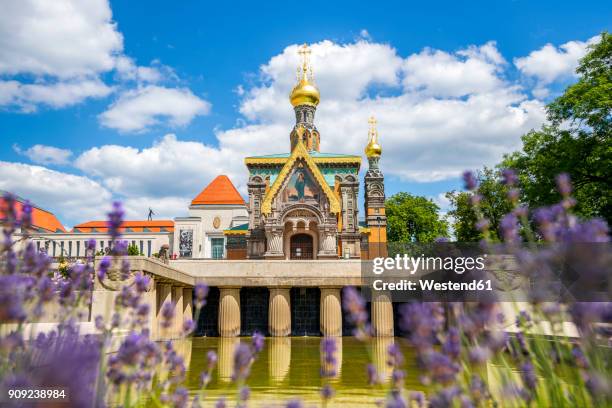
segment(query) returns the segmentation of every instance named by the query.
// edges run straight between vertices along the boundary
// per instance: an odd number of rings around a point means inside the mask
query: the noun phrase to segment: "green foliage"
[[[488,219],[490,223],[490,238],[495,241],[499,241],[499,225],[503,216],[511,211],[512,207],[511,203],[507,199],[508,188],[499,181],[500,175],[498,171],[485,167],[484,169],[477,172],[476,175],[479,185],[476,191],[481,197],[480,208],[484,217]],[[470,203],[470,193],[464,192],[453,191],[446,193],[446,197],[450,202],[453,209],[448,214],[454,219],[453,226],[457,242],[479,242],[483,237],[482,233],[476,229],[475,225],[477,221],[476,216]]]
[[[138,248],[135,244],[130,244],[127,249],[127,254],[130,256],[137,256],[141,255],[142,256],[139,249]]]
[[[574,213],[585,218],[599,216],[612,224],[612,38],[608,33],[603,32],[599,44],[591,46],[590,51],[580,62],[577,72],[580,76],[578,82],[568,87],[563,94],[548,105],[547,110],[550,124],[523,136],[523,150],[506,156],[500,166],[515,169],[518,173],[523,194],[522,199],[533,208],[552,204],[556,202],[555,177],[561,173],[569,173],[575,190],[574,195],[578,203]]]
[[[423,243],[432,242],[437,238],[442,237],[448,237],[448,225],[446,220],[442,219],[438,213],[440,208],[433,201],[421,196],[414,196],[403,191],[392,196],[386,200],[385,207],[387,218],[387,238],[389,242],[419,242]]]

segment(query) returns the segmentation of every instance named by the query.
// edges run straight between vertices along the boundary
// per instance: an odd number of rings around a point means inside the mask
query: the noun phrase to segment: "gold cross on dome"
[[[377,121],[375,117],[373,116],[371,116],[368,121],[370,128],[370,133],[375,133],[376,131],[376,127]]]
[[[300,47],[299,48],[298,53],[302,58],[302,68],[305,72],[308,69],[311,51],[310,47],[305,43]]]

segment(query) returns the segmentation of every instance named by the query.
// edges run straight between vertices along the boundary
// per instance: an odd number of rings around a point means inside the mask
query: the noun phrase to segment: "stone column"
[[[192,320],[194,319],[193,312],[193,288],[183,288],[183,321]],[[197,326],[197,321],[193,323]]]
[[[157,333],[156,340],[163,340],[170,339],[171,328],[164,328],[162,325],[162,320],[161,312],[164,304],[172,302],[172,288],[170,284],[160,283],[156,285],[157,299],[156,317]]]
[[[184,321],[183,318],[183,310],[184,306],[183,301],[183,288],[174,286],[172,288],[172,301],[174,305],[174,316],[172,325],[173,329],[173,338],[181,338],[183,329],[182,331]]]
[[[291,331],[291,318],[290,295],[290,288],[270,288],[269,303],[269,314],[268,318],[269,330],[271,336],[278,337],[288,336]]]
[[[340,295],[340,288],[321,288],[320,303],[320,329],[323,336],[342,336],[342,313]]]
[[[224,288],[220,288],[220,297],[218,323],[219,333],[221,337],[234,337],[239,335],[241,326],[240,305],[240,288],[233,287],[233,288],[226,287]]]
[[[371,312],[372,328],[376,337],[385,337],[394,335],[393,309],[393,305],[389,294],[385,292],[374,292],[371,304]]]

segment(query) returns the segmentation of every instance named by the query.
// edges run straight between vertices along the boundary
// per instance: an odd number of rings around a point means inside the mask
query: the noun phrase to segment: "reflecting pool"
[[[322,384],[320,376],[320,344],[321,338],[317,337],[266,338],[265,347],[252,367],[250,376],[247,383],[251,390],[250,406],[256,407],[281,405],[288,400],[298,398],[310,405],[320,405],[319,391]],[[409,390],[425,390],[418,380],[418,370],[415,364],[413,350],[398,338],[373,339],[366,343],[361,342],[352,337],[337,338],[338,351],[336,356],[339,363],[337,376],[329,380],[337,393],[328,407],[340,406],[347,407],[375,406],[376,402],[384,398],[389,385],[391,371],[386,364],[388,347],[395,342],[400,346],[406,358],[405,369],[407,373],[405,388]],[[251,338],[210,338],[202,337],[175,343],[175,349],[185,357],[187,369],[187,383],[190,393],[195,394],[199,388],[199,375],[206,365],[206,355],[209,350],[217,351],[219,359],[218,365],[213,374],[213,379],[207,388],[205,406],[212,406],[211,402],[226,394],[229,400],[235,400],[236,388],[231,382],[233,352],[239,342],[250,342]],[[369,361],[373,361],[384,382],[382,386],[370,387],[367,382],[366,366]]]

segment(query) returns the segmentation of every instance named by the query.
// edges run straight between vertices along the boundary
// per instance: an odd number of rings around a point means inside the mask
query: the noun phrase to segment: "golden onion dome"
[[[320,94],[318,89],[314,83],[312,69],[310,65],[309,59],[311,51],[307,44],[304,44],[299,48],[298,53],[302,58],[302,63],[297,73],[298,81],[297,85],[293,89],[290,95],[290,102],[295,107],[301,105],[317,106],[320,99]]]
[[[315,85],[304,76],[299,82],[293,89],[290,95],[290,101],[293,106],[305,105],[318,106],[320,99],[320,95],[319,91]]]
[[[380,157],[382,153],[382,147],[378,140],[378,133],[376,127],[376,120],[374,117],[370,117],[369,122],[370,126],[369,133],[369,141],[365,149],[365,153],[368,158],[375,157]]]

